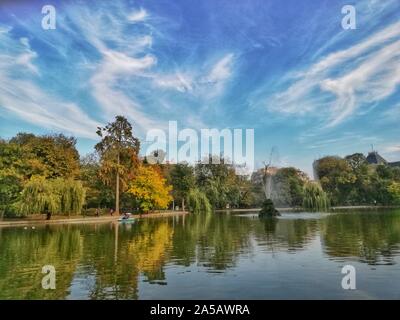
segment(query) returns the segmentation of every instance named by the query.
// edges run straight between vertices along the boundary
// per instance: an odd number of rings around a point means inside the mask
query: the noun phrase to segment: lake
[[[138,220],[133,224],[123,224],[109,223],[101,224],[37,226],[33,229],[15,228],[0,228],[0,299],[344,299],[400,299],[400,210],[382,211],[364,211],[323,214],[319,213],[285,213],[277,219],[263,221],[255,214],[214,213]],[[341,284],[344,275],[340,272],[345,265],[353,265],[356,270],[356,290],[343,290]],[[54,265],[56,272],[56,290],[42,290],[43,265]]]

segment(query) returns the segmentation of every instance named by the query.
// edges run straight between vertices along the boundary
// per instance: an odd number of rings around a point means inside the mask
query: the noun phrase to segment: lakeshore
[[[40,225],[71,224],[88,224],[118,222],[119,216],[102,216],[98,217],[90,216],[72,216],[69,218],[65,218],[65,216],[55,216],[50,220],[45,220],[45,215],[37,215],[26,218],[7,219],[0,221],[0,228],[7,227],[20,227]],[[190,213],[187,211],[180,211],[167,210],[163,211],[157,211],[146,214],[133,214],[132,217],[136,219],[159,218],[178,216],[182,216]],[[330,212],[360,210],[383,210],[400,208],[400,206],[338,206],[330,208]],[[250,213],[252,214],[261,210],[260,208],[248,208],[244,209],[233,209],[215,210],[216,213]],[[283,212],[303,212],[302,208],[283,207],[285,208],[277,208],[278,211]]]
[[[65,216],[56,216],[51,219],[53,220],[45,220],[45,215],[41,215],[42,217],[41,219],[39,215],[38,216],[32,217],[28,219],[24,218],[14,219],[9,219],[0,221],[0,228],[5,227],[15,227],[19,226],[21,227],[39,225],[71,224],[83,224],[106,223],[110,223],[118,222],[119,216],[102,216],[98,217],[88,216],[74,216],[69,218],[65,218]],[[189,213],[186,211],[177,211],[167,210],[165,211],[159,211],[151,213],[145,214],[133,214],[131,217],[138,219],[156,218],[176,216],[181,216]]]

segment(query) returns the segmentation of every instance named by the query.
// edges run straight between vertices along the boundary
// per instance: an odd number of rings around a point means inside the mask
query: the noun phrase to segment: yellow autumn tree
[[[170,193],[172,190],[172,186],[166,184],[166,180],[157,169],[147,165],[141,165],[138,169],[137,175],[130,185],[128,192],[131,193],[139,204],[140,209],[145,212],[155,209],[165,209],[172,200]]]

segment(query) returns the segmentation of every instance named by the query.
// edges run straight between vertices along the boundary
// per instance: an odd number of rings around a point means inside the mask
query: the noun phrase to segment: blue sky
[[[371,145],[389,160],[400,160],[400,4],[398,0],[327,1],[295,0],[231,0],[61,1],[5,1],[0,4],[0,137],[9,138],[21,131],[41,133],[63,132],[77,136],[79,152],[83,155],[92,151],[96,140],[96,126],[104,124],[118,114],[124,115],[133,123],[135,133],[143,140],[148,129],[168,127],[168,120],[178,121],[179,128],[255,128],[255,157],[257,167],[269,158],[270,148],[275,147],[274,163],[281,166],[295,166],[310,173],[313,159],[329,154],[342,156],[356,152],[369,152]],[[347,4],[353,4],[357,11],[357,30],[343,30],[341,8]],[[57,13],[57,29],[42,30],[42,5],[53,4]]]

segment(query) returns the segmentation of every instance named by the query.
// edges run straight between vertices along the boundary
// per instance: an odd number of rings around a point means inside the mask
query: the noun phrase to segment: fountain
[[[268,164],[264,164],[263,181],[263,186],[266,199],[263,203],[261,209],[259,213],[259,217],[271,217],[280,216],[279,212],[275,207],[272,200],[271,199],[272,188],[273,184],[273,169],[271,166],[273,152],[275,151],[275,148],[271,148],[270,160]]]

